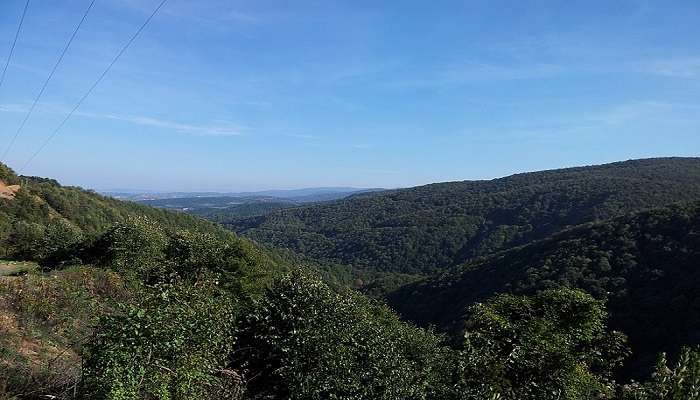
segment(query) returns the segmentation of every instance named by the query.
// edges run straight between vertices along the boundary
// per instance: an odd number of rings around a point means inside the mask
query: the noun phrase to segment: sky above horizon
[[[124,188],[164,191],[234,191],[325,186],[402,187],[441,181],[494,178],[520,172],[649,157],[700,156],[700,1],[623,1],[305,1],[169,0],[101,83],[44,151],[21,174],[53,177],[64,183],[102,190]],[[156,6],[160,0],[97,0],[5,163],[17,169],[32,155]],[[31,0],[0,94],[0,152],[8,145],[90,0]],[[4,66],[26,0],[0,1],[0,64]]]

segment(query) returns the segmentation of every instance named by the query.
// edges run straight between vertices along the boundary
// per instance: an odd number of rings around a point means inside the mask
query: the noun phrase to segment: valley
[[[113,369],[99,360],[132,336],[92,336],[94,332],[137,324],[152,327],[138,334],[144,345],[137,358],[118,361],[150,366],[143,352],[186,366],[190,357],[210,357],[243,385],[248,370],[258,368],[267,346],[290,346],[275,341],[316,337],[315,327],[334,327],[352,336],[347,338],[319,336],[311,348],[291,346],[280,360],[319,351],[323,342],[340,343],[351,338],[367,342],[344,349],[366,358],[373,346],[397,346],[395,358],[370,360],[405,368],[416,345],[436,358],[427,368],[449,368],[471,348],[458,341],[464,334],[491,335],[488,327],[476,328],[497,313],[517,313],[497,318],[523,318],[512,308],[531,303],[533,316],[552,300],[537,300],[539,296],[553,296],[573,307],[594,307],[566,324],[596,323],[595,335],[610,335],[622,366],[602,373],[586,362],[586,376],[611,395],[622,389],[601,378],[645,380],[653,372],[658,354],[684,358],[683,349],[698,343],[696,310],[700,297],[697,262],[700,249],[700,158],[663,158],[522,174],[490,181],[451,182],[406,189],[353,194],[348,197],[279,209],[259,207],[264,200],[255,198],[255,215],[242,215],[227,208],[197,216],[195,210],[175,212],[152,206],[199,204],[206,208],[231,198],[207,197],[162,199],[159,203],[122,201],[41,178],[16,176],[7,166],[0,169],[3,185],[23,184],[0,204],[2,257],[0,304],[5,327],[12,327],[2,339],[4,366],[18,376],[4,383],[19,390],[34,381],[46,381],[46,390],[102,391],[104,375]],[[472,356],[507,375],[516,373],[480,346]],[[258,342],[266,331],[292,322],[286,318],[299,318],[293,331]],[[436,374],[426,388],[447,397],[447,375]],[[164,352],[157,337],[181,337],[176,353]],[[378,344],[363,335],[380,320],[384,330]],[[248,383],[247,392],[268,396],[272,387]],[[223,357],[238,346],[253,347],[225,364]],[[182,321],[166,330],[155,329],[162,317]],[[539,322],[524,320],[508,329],[533,329]],[[321,378],[312,366],[298,365],[305,376]],[[47,352],[62,360],[59,369],[40,354]],[[487,379],[475,371],[462,371],[464,379]],[[505,390],[517,393],[524,389],[514,379]],[[202,338],[187,326],[214,330]],[[566,318],[557,307],[544,320]],[[221,390],[232,382],[216,377],[215,385]],[[175,379],[176,375],[150,372],[157,379]],[[264,379],[277,385],[283,378],[273,373]],[[225,345],[230,335],[238,335],[233,349]],[[559,335],[565,332],[540,331],[529,335]],[[545,356],[534,347],[526,357]],[[437,326],[436,333],[413,326]],[[123,314],[121,306],[143,311]],[[232,333],[234,322],[244,331]],[[477,390],[472,395],[479,399],[486,394]],[[454,393],[472,393],[466,386]],[[186,303],[170,303],[169,296]],[[81,371],[75,363],[88,362]],[[565,346],[555,351],[575,351]],[[41,331],[41,339],[29,335]],[[581,335],[564,340],[583,340]],[[323,308],[323,318],[314,317]]]

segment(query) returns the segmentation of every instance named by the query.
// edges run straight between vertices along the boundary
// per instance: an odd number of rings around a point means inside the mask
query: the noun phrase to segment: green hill
[[[61,186],[56,180],[34,177],[19,177],[5,165],[0,164],[0,187],[13,189],[3,191],[0,196],[0,257],[11,257],[22,252],[22,248],[27,242],[46,236],[48,228],[62,229],[63,233],[78,236],[95,237],[116,222],[121,222],[134,217],[145,217],[167,229],[174,230],[186,229],[202,233],[207,233],[222,237],[232,236],[219,226],[195,216],[161,210],[130,202],[119,201],[81,188]]]
[[[559,233],[549,238],[486,257],[477,258],[437,276],[403,287],[388,295],[390,304],[406,318],[424,324],[434,324],[459,331],[466,309],[471,305],[489,298],[497,293],[527,294],[550,288],[563,286],[579,288],[606,302],[611,315],[610,326],[628,334],[633,354],[627,365],[627,372],[635,375],[653,365],[657,353],[661,351],[673,352],[683,345],[696,345],[700,342],[700,218],[700,202],[632,214],[604,222],[579,226]]]
[[[460,335],[450,338],[401,320],[388,306],[346,288],[327,285],[290,253],[284,264],[277,264],[275,254],[195,217],[120,202],[46,179],[18,177],[5,168],[1,169],[0,208],[4,230],[2,252],[17,259],[0,265],[0,398],[15,399],[318,399],[333,398],[354,399],[477,400],[492,399],[553,400],[698,398],[700,351],[685,349],[672,365],[662,360],[648,381],[621,385],[611,379],[628,354],[625,334],[610,326],[628,328],[635,350],[647,339],[663,350],[677,344],[696,343],[696,279],[693,266],[697,264],[699,205],[656,211],[566,230],[549,239],[469,262],[438,285],[436,280],[408,286],[391,298],[418,314],[428,309],[440,321],[467,318]],[[609,321],[605,303],[580,290],[556,287],[561,285],[580,286],[609,301],[614,319]],[[486,268],[479,290],[467,286],[476,281],[462,275]],[[536,264],[550,240],[552,257],[548,264]],[[505,267],[489,277],[488,266],[502,259]],[[515,262],[522,262],[525,277],[519,284],[517,272]],[[332,276],[336,266],[312,265]],[[465,286],[465,296],[449,292],[451,286]],[[502,287],[520,294],[494,295]],[[673,192],[664,185],[663,198]],[[652,345],[637,354],[649,355]]]
[[[367,270],[429,275],[472,258],[544,238],[567,227],[589,222],[604,220],[630,212],[667,205],[676,202],[700,198],[700,158],[660,158],[628,161],[602,165],[519,174],[495,180],[439,183],[407,189],[357,195],[337,201],[276,211],[267,215],[221,222],[232,230],[260,242],[289,249],[324,262],[338,263]]]

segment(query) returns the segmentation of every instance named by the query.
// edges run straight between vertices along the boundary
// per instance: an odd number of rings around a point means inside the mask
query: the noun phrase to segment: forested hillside
[[[661,158],[628,161],[596,166],[527,173],[489,181],[471,181],[440,183],[407,189],[357,195],[338,201],[277,211],[263,216],[226,220],[217,215],[217,220],[236,232],[260,242],[290,249],[316,259],[376,271],[429,275],[472,258],[544,238],[568,226],[603,220],[630,212],[700,198],[700,158]]]
[[[652,367],[657,353],[664,351],[672,353],[683,345],[694,345],[700,342],[700,202],[638,213],[599,223],[588,224],[570,229],[543,240],[489,256],[475,259],[432,278],[402,287],[388,296],[390,304],[406,318],[424,324],[437,324],[452,330],[460,330],[467,308],[498,293],[531,294],[541,290],[559,287],[579,288],[606,302],[611,315],[610,326],[628,334],[633,354],[628,364],[628,373],[638,373]]]
[[[579,400],[700,399],[700,351],[678,345],[696,343],[698,277],[693,269],[698,258],[700,205],[677,207],[570,229],[546,240],[477,260],[437,280],[404,287],[392,297],[398,307],[416,305],[414,317],[422,322],[464,320],[448,337],[401,320],[387,305],[339,285],[329,286],[318,277],[323,265],[288,264],[294,255],[279,264],[276,254],[196,218],[107,199],[45,179],[19,178],[4,168],[0,211],[10,230],[3,243],[5,253],[16,260],[0,262],[0,399],[209,400],[364,399],[397,400]],[[654,349],[667,349],[678,355],[669,362],[662,353],[652,374],[639,383],[614,380],[630,354],[626,334],[631,338],[633,362],[647,361]],[[613,316],[609,319],[603,298],[608,300]],[[562,286],[580,286],[590,293]]]
[[[37,252],[30,246],[41,240],[59,240],[67,244],[78,242],[85,237],[93,237],[103,232],[114,223],[136,217],[146,217],[165,228],[173,230],[186,229],[204,233],[208,233],[221,237],[229,236],[221,227],[196,217],[184,214],[165,211],[134,203],[120,201],[78,188],[61,186],[56,180],[33,177],[19,177],[5,165],[0,164],[0,182],[5,186],[13,186],[15,190],[0,198],[0,257],[13,257],[32,258]]]

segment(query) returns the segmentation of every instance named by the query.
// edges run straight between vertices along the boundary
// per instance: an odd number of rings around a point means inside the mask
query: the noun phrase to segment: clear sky
[[[313,186],[399,187],[439,181],[492,178],[518,172],[656,156],[695,156],[700,155],[700,1],[683,1],[359,1],[170,0],[62,131],[23,173],[53,177],[65,183],[99,189],[128,188],[163,190],[248,190]],[[6,162],[18,169],[45,139],[160,0],[98,0]],[[0,94],[0,151],[8,143],[90,0],[32,0]],[[25,0],[1,0],[0,5],[0,61],[4,65]]]

